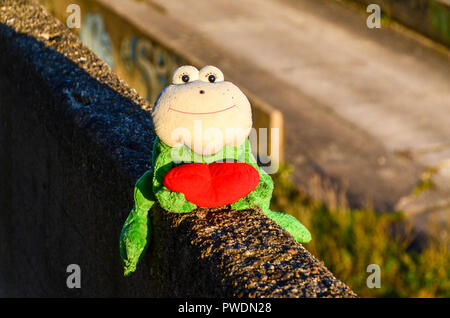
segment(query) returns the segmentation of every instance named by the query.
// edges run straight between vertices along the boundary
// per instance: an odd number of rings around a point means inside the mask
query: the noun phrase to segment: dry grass
[[[324,261],[325,265],[334,273],[336,277],[347,283],[360,297],[450,297],[450,258],[448,253],[449,241],[448,237],[438,239],[430,239],[426,247],[420,253],[409,248],[415,237],[401,212],[377,213],[371,210],[350,210],[342,205],[336,204],[331,208],[322,203],[310,200],[295,187],[290,179],[290,169],[283,166],[278,174],[274,176],[275,186],[272,209],[287,212],[298,218],[311,231],[313,238],[312,242],[304,245],[318,258]],[[366,273],[366,269],[369,264],[378,264],[381,269],[381,288],[369,289],[366,284],[366,280],[370,273]],[[336,202],[337,195],[330,192],[329,196],[331,203]]]

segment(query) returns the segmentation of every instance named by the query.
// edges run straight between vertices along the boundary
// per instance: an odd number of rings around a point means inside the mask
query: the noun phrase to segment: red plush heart
[[[163,183],[171,191],[183,193],[187,200],[195,204],[200,207],[215,207],[230,204],[242,198],[255,189],[259,182],[259,174],[257,170],[249,164],[238,162],[222,162],[209,164],[199,163],[195,163],[185,164],[174,168],[169,171],[164,178]]]

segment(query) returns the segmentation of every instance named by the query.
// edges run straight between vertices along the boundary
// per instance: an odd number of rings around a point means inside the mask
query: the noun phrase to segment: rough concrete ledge
[[[33,1],[0,1],[0,256],[0,296],[126,296],[305,297],[355,297],[354,293],[334,276],[300,244],[257,210],[236,211],[200,209],[185,215],[170,214],[156,207],[152,212],[151,220],[153,227],[151,246],[137,272],[128,278],[123,277],[118,246],[120,229],[132,205],[132,190],[135,181],[151,164],[151,146],[154,137],[149,114],[142,109],[145,102],[114,75],[106,65],[79,43],[75,36]],[[68,289],[66,268],[69,264],[78,264],[81,269],[81,289]]]

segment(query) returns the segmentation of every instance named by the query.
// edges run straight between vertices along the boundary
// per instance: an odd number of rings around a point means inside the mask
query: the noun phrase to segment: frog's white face
[[[252,124],[252,115],[249,101],[239,88],[232,83],[224,81],[224,77],[221,71],[213,66],[205,66],[199,72],[194,66],[182,66],[174,72],[172,80],[173,84],[163,90],[157,100],[153,109],[152,115],[156,133],[161,141],[172,147],[186,145],[198,154],[209,155],[218,152],[226,145],[239,146],[245,141],[250,132]]]

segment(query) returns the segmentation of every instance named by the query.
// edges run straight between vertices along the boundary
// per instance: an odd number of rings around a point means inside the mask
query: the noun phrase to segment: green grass
[[[435,187],[434,182],[433,184],[432,179],[433,175],[439,170],[435,167],[428,167],[422,174],[421,179],[419,183],[414,190],[413,193],[416,196],[418,196],[425,191],[434,189]]]
[[[448,238],[439,240],[431,239],[428,245],[420,253],[412,251],[408,247],[414,238],[401,212],[383,213],[376,213],[370,210],[350,210],[344,207],[327,208],[324,204],[309,199],[294,186],[290,179],[291,172],[289,167],[282,167],[278,174],[274,176],[275,188],[271,207],[276,211],[283,211],[295,216],[311,231],[313,238],[305,247],[327,266],[337,278],[348,284],[360,297],[450,297],[450,258],[448,252],[449,242]],[[366,285],[366,280],[370,273],[366,273],[366,269],[369,264],[378,264],[381,269],[381,288],[370,289]],[[398,227],[402,225],[402,235],[394,235],[392,229]]]

